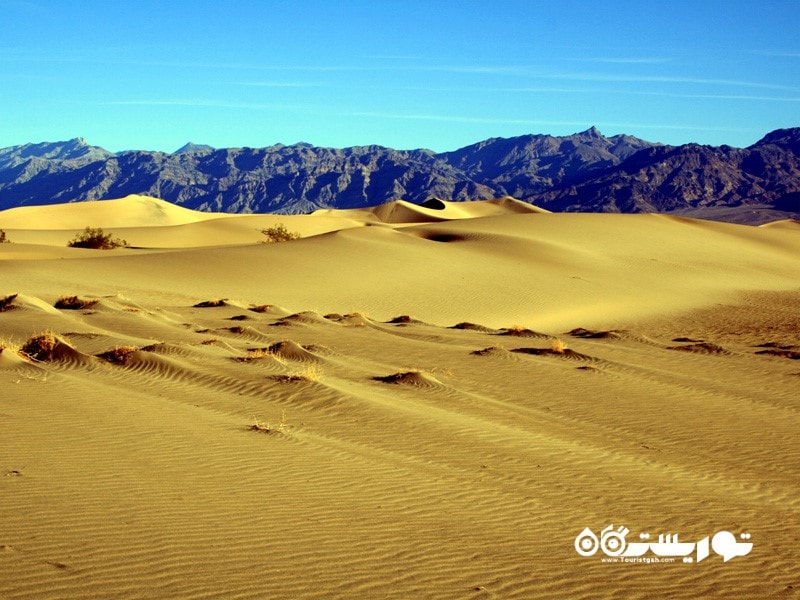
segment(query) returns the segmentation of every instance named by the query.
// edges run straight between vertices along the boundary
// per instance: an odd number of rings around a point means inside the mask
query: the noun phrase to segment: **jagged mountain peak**
[[[197,144],[190,141],[185,144],[172,154],[191,153],[213,152],[215,148],[209,145],[201,144]]]
[[[586,137],[599,138],[604,138],[603,134],[599,130],[596,126],[593,126],[588,129],[584,131],[579,133],[578,135]]]

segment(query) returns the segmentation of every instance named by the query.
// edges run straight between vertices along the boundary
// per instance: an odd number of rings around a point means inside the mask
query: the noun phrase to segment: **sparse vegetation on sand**
[[[52,331],[46,331],[29,339],[25,343],[20,349],[20,353],[34,360],[44,361],[53,359],[53,354],[57,344],[61,342]]]
[[[96,305],[100,301],[96,299],[83,299],[76,296],[60,296],[53,306],[58,309],[77,310],[90,308]]]
[[[323,373],[322,368],[318,365],[314,363],[309,363],[304,366],[302,370],[296,371],[290,374],[278,375],[273,376],[273,379],[282,383],[309,382],[319,381]]]
[[[506,349],[495,346],[491,346],[480,350],[476,350],[471,352],[472,355],[481,356],[504,355],[508,352]]]
[[[0,338],[0,355],[3,351],[8,350],[13,353],[17,354],[21,351],[19,345],[12,340],[7,338]]]
[[[282,411],[280,421],[276,426],[268,422],[259,421],[255,415],[253,418],[254,422],[247,428],[250,430],[268,434],[277,433],[283,434],[287,433],[288,425],[285,420],[285,411]]]
[[[97,355],[100,358],[112,363],[119,365],[127,365],[133,353],[140,349],[136,347],[127,345],[128,346],[117,346],[110,350]]]
[[[282,222],[277,224],[277,225],[261,230],[261,233],[267,238],[261,242],[264,243],[272,243],[289,241],[298,239],[302,236],[297,232],[289,231]]]
[[[567,347],[564,341],[558,338],[553,338],[551,341],[551,349],[550,347],[552,353],[560,354],[564,354]]]
[[[0,298],[0,312],[4,312],[15,308],[14,301],[17,297],[18,294],[13,294]]]
[[[384,383],[424,387],[433,387],[438,385],[438,381],[430,374],[417,368],[412,370],[400,372],[385,376],[376,376],[371,379]]]
[[[393,324],[423,324],[423,322],[408,315],[401,315],[394,318],[386,323]]]
[[[346,326],[357,327],[365,327],[369,323],[370,319],[367,313],[363,312],[353,312],[345,315],[331,314],[325,316],[326,319],[336,321]]]
[[[282,364],[286,364],[286,360],[278,355],[270,348],[248,348],[246,356],[242,357],[234,357],[233,360],[240,362],[250,362],[269,357],[273,358]]]
[[[502,329],[499,335],[505,336],[528,337],[534,337],[543,338],[548,336],[534,331],[528,328],[521,325],[514,325],[511,327]]]
[[[469,322],[461,322],[451,327],[451,329],[457,329],[462,330],[475,331],[487,333],[491,333],[495,332],[495,330],[485,326]]]
[[[226,299],[214,299],[200,302],[192,306],[198,308],[204,308],[223,307],[227,306]]]
[[[248,310],[258,313],[265,313],[269,311],[273,308],[273,305],[269,304],[262,304],[264,305],[251,306]]]
[[[6,232],[4,230],[0,229],[0,244],[5,243],[10,243],[11,241],[7,236]]]
[[[75,238],[69,241],[67,245],[71,247],[97,249],[105,250],[128,246],[128,243],[124,239],[114,238],[112,234],[107,234],[100,228],[94,228],[87,226],[84,231],[76,234]]]

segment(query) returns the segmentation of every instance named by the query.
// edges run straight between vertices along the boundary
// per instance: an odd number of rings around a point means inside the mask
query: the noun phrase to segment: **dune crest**
[[[207,213],[190,210],[160,199],[137,195],[132,195],[119,199],[89,201],[41,206],[27,206],[8,209],[0,212],[0,222],[5,227],[11,229],[81,229],[88,225],[99,227],[145,227],[179,225],[232,216],[224,213]]]
[[[509,197],[497,198],[499,199],[467,202],[455,202],[432,198],[419,205],[399,200],[380,205],[367,211],[383,222],[397,225],[402,224],[435,222],[503,215],[514,213],[536,213],[543,214],[551,212]]]

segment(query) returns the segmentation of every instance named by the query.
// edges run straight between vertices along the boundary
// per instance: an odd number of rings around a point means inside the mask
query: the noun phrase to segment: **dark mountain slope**
[[[639,151],[616,167],[608,169],[592,178],[576,185],[557,187],[536,197],[536,202],[551,210],[568,211],[639,212],[645,211],[666,212],[685,209],[724,206],[763,205],[788,210],[800,210],[791,200],[800,190],[800,129],[786,130],[779,136],[770,135],[746,149],[703,146],[692,144],[676,147],[654,147]]]
[[[397,199],[420,203],[432,196],[453,200],[484,199],[508,195],[557,211],[665,212],[753,206],[800,213],[800,128],[776,130],[748,148],[714,147],[692,144],[676,147],[653,144],[624,134],[607,138],[594,128],[569,136],[530,135],[511,138],[494,138],[451,152],[437,154],[427,150],[399,151],[377,145],[339,149],[300,145],[219,149],[189,143],[174,153],[129,151],[113,154],[77,138],[68,142],[33,144],[0,149],[0,208],[145,194],[159,197],[189,208],[230,212],[308,212],[318,208],[347,208],[371,206]]]

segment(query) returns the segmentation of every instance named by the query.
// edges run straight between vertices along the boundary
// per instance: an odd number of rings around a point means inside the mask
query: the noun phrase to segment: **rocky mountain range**
[[[775,218],[800,216],[800,128],[776,130],[748,148],[655,144],[628,135],[604,136],[595,128],[568,136],[533,135],[489,139],[452,152],[438,153],[422,149],[402,151],[380,146],[365,146],[340,149],[317,147],[303,143],[255,148],[218,148],[190,143],[173,153],[142,151],[109,152],[80,138],[64,142],[29,144],[0,149],[0,209],[18,206],[68,202],[142,194],[161,198],[189,208],[207,211],[305,213],[321,208],[350,208],[372,206],[400,198],[418,204],[432,197],[453,200],[485,199],[508,195],[556,211],[637,212],[670,212],[745,222],[757,222]]]

